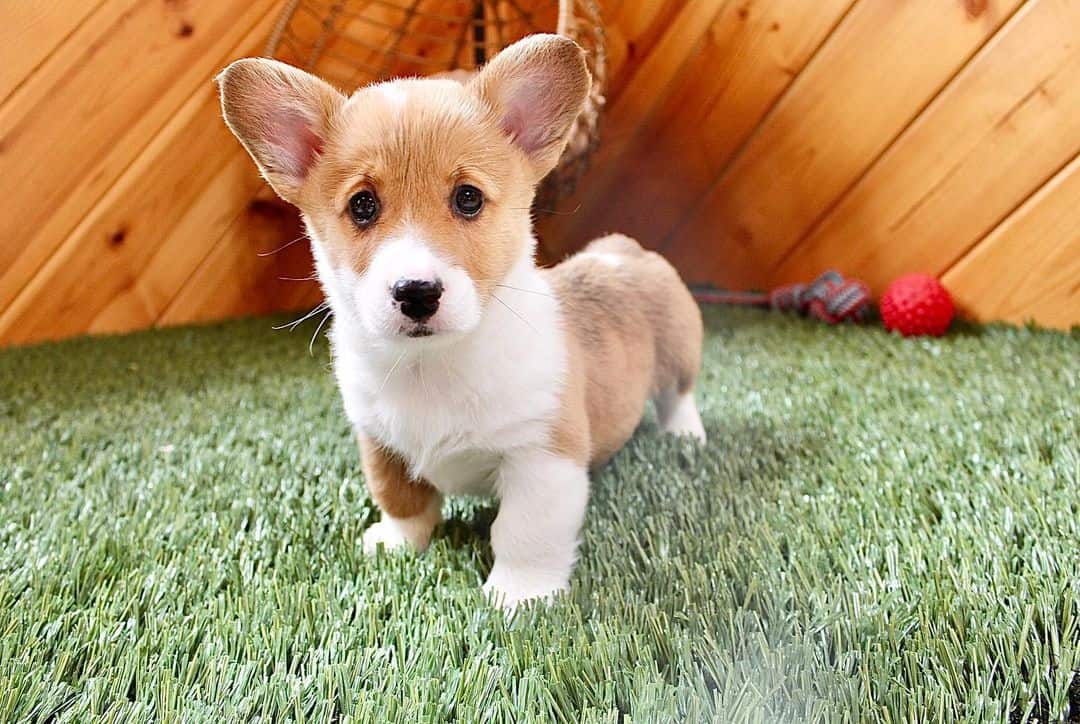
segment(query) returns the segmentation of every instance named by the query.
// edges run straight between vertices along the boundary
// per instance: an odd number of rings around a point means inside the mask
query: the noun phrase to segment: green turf
[[[757,311],[712,310],[700,396],[711,441],[707,449],[657,435],[650,422],[595,481],[580,564],[569,597],[508,622],[482,600],[479,587],[492,560],[487,536],[494,509],[488,501],[455,500],[428,554],[364,558],[357,543],[373,517],[322,343],[311,357],[304,332],[274,332],[268,319],[66,343],[0,353],[0,721],[605,721],[1080,721],[1080,583],[1080,335],[1010,328],[962,328],[944,340],[906,341],[872,328],[832,327]]]

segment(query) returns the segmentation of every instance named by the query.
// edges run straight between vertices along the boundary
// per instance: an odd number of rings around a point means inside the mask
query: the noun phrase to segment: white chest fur
[[[498,288],[478,328],[464,338],[443,341],[437,338],[396,348],[374,348],[347,316],[338,315],[333,331],[334,365],[348,417],[355,426],[405,457],[412,471],[446,494],[489,494],[501,459],[510,451],[543,444],[558,413],[566,366],[566,351],[557,302],[548,284],[528,260],[522,261]]]

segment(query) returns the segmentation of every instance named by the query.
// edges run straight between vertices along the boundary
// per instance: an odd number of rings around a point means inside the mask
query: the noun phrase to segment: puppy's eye
[[[354,222],[361,228],[369,226],[377,219],[380,211],[380,204],[378,198],[372,190],[362,190],[353,195],[349,200],[349,213]]]
[[[483,206],[484,200],[482,192],[474,186],[465,184],[455,188],[452,198],[452,202],[453,210],[459,215],[466,218],[472,218],[478,215]]]

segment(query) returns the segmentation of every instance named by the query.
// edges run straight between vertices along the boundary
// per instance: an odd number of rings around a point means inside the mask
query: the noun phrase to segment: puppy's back
[[[581,370],[585,378],[584,391],[593,466],[604,462],[627,441],[641,419],[647,399],[686,394],[692,389],[700,366],[703,331],[699,307],[674,268],[662,256],[644,249],[634,240],[618,233],[595,240],[582,250],[546,273],[560,301],[571,355],[571,370]]]

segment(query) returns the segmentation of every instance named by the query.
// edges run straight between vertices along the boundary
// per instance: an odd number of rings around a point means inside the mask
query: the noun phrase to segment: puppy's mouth
[[[436,333],[428,326],[421,324],[403,331],[406,337],[413,338],[422,338],[431,336]]]

